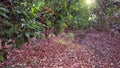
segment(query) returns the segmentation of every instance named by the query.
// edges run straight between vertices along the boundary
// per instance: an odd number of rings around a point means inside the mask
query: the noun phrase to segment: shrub
[[[21,48],[21,46],[24,42],[25,43],[29,41],[28,39],[31,37],[34,37],[39,35],[40,31],[44,30],[43,29],[42,25],[38,22],[35,19],[35,15],[32,10],[33,6],[34,5],[38,2],[30,0],[29,0],[4,0],[0,2],[0,34],[1,44],[2,46],[0,50],[0,61],[1,61],[5,60],[5,56],[7,52],[6,53],[5,46],[6,45],[12,45],[11,49],[16,48],[14,47]]]
[[[119,24],[120,23],[119,16],[119,9],[120,11],[119,4],[120,2],[116,1],[109,0],[105,0],[101,1],[97,0],[97,6],[95,10],[94,9],[93,14],[97,15],[96,16],[96,22],[97,20],[96,24],[98,24],[94,26],[99,30],[105,30],[110,31],[111,27],[111,23],[113,23],[114,22]]]

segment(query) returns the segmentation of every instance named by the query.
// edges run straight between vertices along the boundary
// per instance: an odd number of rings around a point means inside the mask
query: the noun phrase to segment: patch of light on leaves
[[[95,0],[86,0],[86,4],[91,5],[89,4],[95,3]]]
[[[56,40],[52,40],[55,42],[62,45],[69,46],[73,43],[69,40],[59,39]]]

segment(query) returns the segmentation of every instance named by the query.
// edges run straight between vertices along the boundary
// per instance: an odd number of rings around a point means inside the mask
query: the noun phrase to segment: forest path
[[[87,34],[85,35],[80,35],[79,32],[75,33],[75,38],[74,40],[69,38],[68,34],[63,34],[59,35],[56,37],[52,37],[45,39],[41,39],[40,38],[39,43],[41,45],[37,46],[31,41],[29,45],[24,45],[20,51],[16,49],[8,56],[8,60],[3,63],[5,64],[1,64],[1,67],[6,68],[9,66],[9,67],[16,68],[120,68],[120,35],[114,35],[114,37],[111,37],[111,35],[105,32],[102,32],[94,30],[88,30]]]

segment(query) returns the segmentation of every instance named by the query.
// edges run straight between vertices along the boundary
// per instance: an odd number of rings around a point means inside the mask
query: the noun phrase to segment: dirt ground
[[[24,44],[21,50],[14,49],[7,57],[8,57],[7,61],[0,63],[0,68],[120,68],[120,34],[116,34],[113,36],[106,32],[102,32],[94,30],[89,30],[85,33],[87,34],[80,34],[80,32],[76,32],[75,35],[74,39],[69,38],[68,34],[61,34],[57,36],[52,37],[45,39],[39,39],[39,46],[38,44],[34,44],[32,40],[29,45],[25,44],[25,46]]]

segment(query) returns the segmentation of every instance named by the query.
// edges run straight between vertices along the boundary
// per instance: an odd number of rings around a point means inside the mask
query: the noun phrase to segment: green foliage
[[[5,45],[12,45],[11,49],[14,49],[16,46],[19,50],[20,49],[23,43],[29,42],[29,38],[34,37],[36,37],[40,35],[41,31],[45,30],[44,26],[38,21],[36,21],[36,17],[39,17],[39,14],[42,12],[44,12],[43,19],[44,17],[46,24],[47,22],[47,26],[49,29],[53,29],[55,34],[59,34],[57,33],[64,31],[64,29],[69,27],[69,26],[73,28],[81,28],[83,29],[89,26],[90,22],[89,17],[90,19],[90,14],[93,7],[91,6],[87,7],[89,6],[85,3],[85,0],[4,0],[4,1],[0,3],[0,35],[0,39],[2,39],[1,45],[2,43],[2,49],[4,50]],[[3,61],[3,56],[5,53],[1,51],[3,53],[1,54],[0,55],[0,60]],[[47,7],[51,9],[50,10],[53,12],[46,12],[48,11],[44,9]],[[70,37],[72,38],[75,36],[71,33],[70,32]]]
[[[4,18],[8,18],[9,17],[5,14],[10,12],[9,11],[9,10],[3,7],[3,4],[0,3],[0,15],[6,17]]]
[[[65,22],[65,18],[67,13],[67,7],[66,9],[67,3],[66,5],[67,1],[63,0],[55,0],[53,1],[49,0],[45,0],[45,6],[47,6],[53,10],[54,10],[54,15],[49,14],[51,13],[45,15],[45,18],[48,24],[48,27],[54,29],[54,33],[56,34],[64,30],[67,26]]]
[[[11,0],[13,1],[9,0],[6,0],[8,1],[4,1],[0,3],[0,38],[2,39],[1,43],[2,45],[2,49],[4,49],[5,45],[12,45],[11,49],[12,48],[13,50],[16,46],[19,50],[20,49],[22,44],[28,42],[29,42],[29,38],[32,37],[39,36],[40,31],[44,30],[43,29],[42,25],[38,22],[35,19],[35,13],[32,11],[31,11],[34,6],[32,5],[34,5],[38,2],[30,0],[23,0],[19,1]],[[0,51],[1,52],[0,56],[0,60],[3,61],[4,59],[3,60],[4,56],[3,57],[4,53],[5,52]]]
[[[45,15],[45,20],[46,18],[49,27],[54,29],[55,33],[60,33],[58,32],[64,31],[64,29],[69,27],[69,26],[73,28],[81,28],[83,29],[89,27],[90,23],[89,17],[90,18],[91,9],[94,7],[90,6],[92,7],[88,7],[88,6],[85,2],[85,0],[80,1],[76,0],[73,1],[69,0],[53,0],[55,1],[48,0],[44,0],[45,4],[45,6],[47,6],[53,9],[54,11],[54,15],[48,14]]]
[[[38,12],[42,11],[45,5],[45,4],[44,0],[40,0],[42,1],[36,1],[36,3],[33,3],[32,7],[31,8],[32,14],[36,16]]]
[[[96,24],[98,25],[95,25],[96,28],[101,30],[105,30],[109,31],[111,27],[111,25],[109,25],[113,22],[118,23],[120,22],[118,17],[120,9],[118,5],[116,4],[117,2],[116,1],[108,0],[103,1],[97,0],[97,6],[93,12],[94,15],[95,13],[96,19],[94,19],[98,22]]]
[[[72,40],[74,40],[75,36],[74,33],[69,33],[69,38]]]
[[[116,6],[115,5],[111,5],[111,7],[107,8],[105,11],[106,15],[110,15],[116,11],[118,10]]]
[[[83,29],[89,27],[90,23],[89,17],[90,19],[90,14],[95,5],[94,2],[92,5],[88,5],[86,4],[86,0],[79,0],[81,1],[71,2],[72,3],[69,10],[68,15],[69,18],[70,16],[69,21],[70,25],[72,25],[74,29],[75,28],[79,28]],[[79,7],[78,8],[78,6],[79,6]]]

